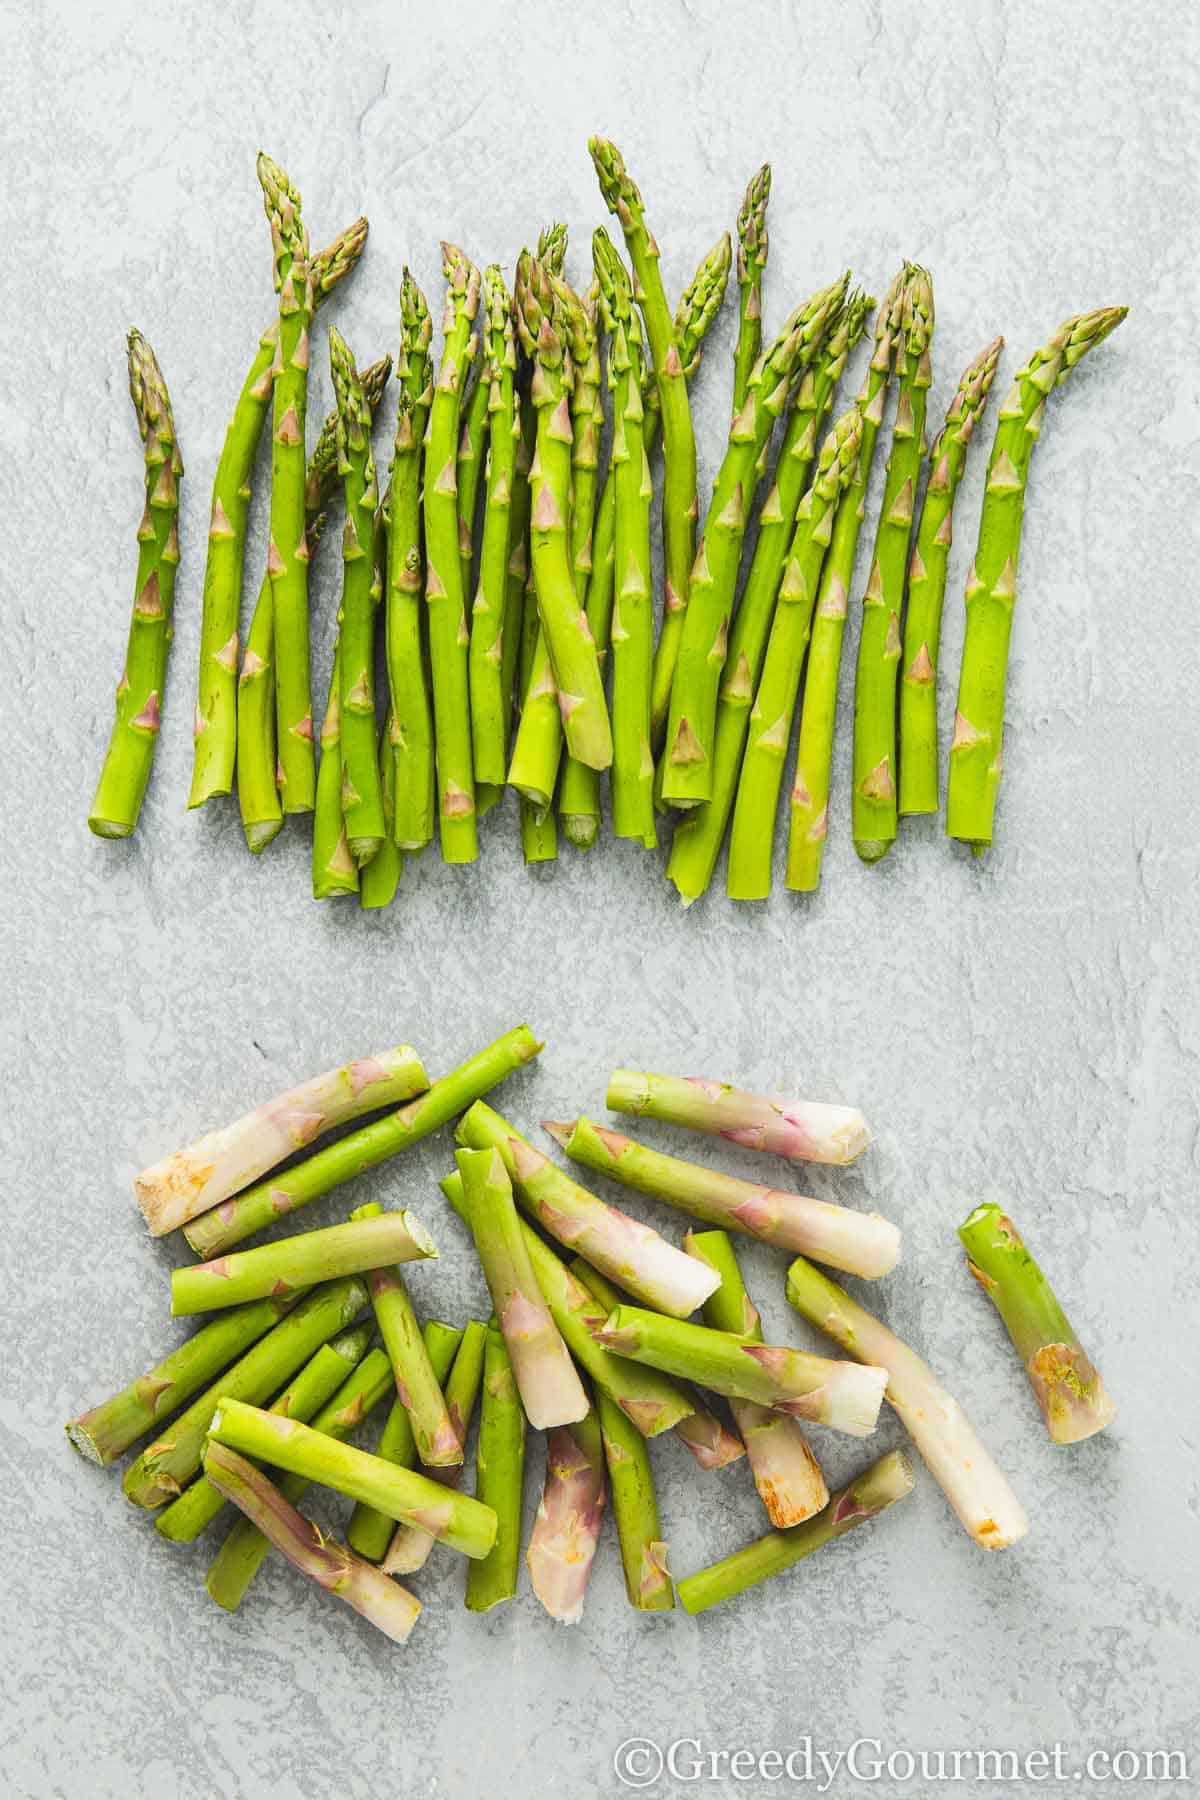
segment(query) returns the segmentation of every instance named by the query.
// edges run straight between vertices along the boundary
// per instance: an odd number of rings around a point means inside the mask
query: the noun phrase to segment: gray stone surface
[[[1197,879],[1195,191],[1198,36],[1190,7],[771,5],[260,5],[169,9],[60,2],[1,16],[9,354],[0,373],[8,875],[2,920],[5,1216],[2,1399],[7,1633],[0,1669],[0,1783],[11,1795],[164,1799],[616,1794],[613,1749],[630,1736],[732,1749],[1009,1747],[1196,1748],[1197,1638]],[[251,864],[230,808],[185,814],[207,494],[228,410],[272,296],[252,155],[263,142],[296,176],[318,241],[362,208],[374,226],[366,266],[330,311],[365,358],[392,346],[401,262],[437,293],[439,234],[504,260],[553,215],[571,220],[576,276],[601,210],[584,142],[595,127],[613,133],[645,187],[672,289],[732,215],[752,166],[774,162],[770,318],[847,261],[879,290],[904,252],[936,271],[935,418],[969,354],[998,329],[1009,338],[1004,373],[1068,311],[1128,300],[1131,319],[1052,405],[1033,480],[1014,647],[1009,750],[997,850],[975,865],[923,824],[874,872],[857,865],[847,835],[849,685],[844,684],[827,880],[818,899],[734,910],[718,895],[683,915],[653,859],[623,845],[526,875],[511,815],[489,819],[476,869],[413,865],[389,914],[312,904],[301,829]],[[406,1652],[272,1566],[236,1620],[215,1611],[201,1585],[207,1554],[168,1547],[122,1501],[118,1480],[74,1460],[60,1425],[144,1366],[177,1334],[165,1317],[172,1246],[147,1242],[129,1195],[135,1169],[295,1077],[408,1035],[437,1070],[526,1015],[550,1043],[503,1101],[521,1123],[600,1106],[612,1063],[714,1073],[862,1103],[878,1141],[855,1171],[813,1175],[814,1191],[881,1207],[905,1227],[907,1258],[875,1300],[948,1377],[1029,1507],[1034,1529],[1021,1549],[989,1558],[967,1542],[926,1473],[908,1504],[798,1572],[698,1622],[630,1612],[610,1532],[579,1629],[554,1628],[529,1595],[483,1621],[463,1613],[460,1566],[441,1554],[419,1581],[427,1612]],[[186,461],[178,622],[165,727],[140,833],[125,847],[90,840],[85,825],[126,627],[141,476],[121,352],[131,321],[156,345],[171,386]],[[1059,1283],[1122,1408],[1111,1433],[1072,1452],[1049,1446],[999,1326],[965,1276],[952,1228],[981,1196],[1008,1200]],[[741,1471],[702,1477],[672,1442],[654,1451],[674,1568],[685,1573],[753,1536],[762,1517]],[[420,1300],[450,1317],[484,1303],[480,1277],[433,1185],[450,1154],[444,1138],[355,1189],[418,1207],[445,1241],[442,1262],[413,1276]],[[704,477],[720,451],[732,333],[727,312],[696,393]],[[949,587],[946,669],[953,672],[984,454],[973,455]],[[688,1759],[651,1794],[821,1791],[821,1781],[689,1779]],[[762,1252],[745,1262],[772,1331],[804,1340],[782,1301],[782,1260]],[[323,554],[314,582],[317,685],[327,673],[337,557]],[[932,1779],[870,1775],[827,1781],[835,1795],[939,1793]],[[970,1792],[1101,1792],[1091,1779],[967,1783]],[[868,1448],[821,1436],[831,1472],[860,1466]],[[262,493],[249,568],[262,566]],[[330,392],[318,353],[316,415]]]

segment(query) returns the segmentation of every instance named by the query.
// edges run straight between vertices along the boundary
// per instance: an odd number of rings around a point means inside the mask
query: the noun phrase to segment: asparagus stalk
[[[745,1342],[739,1336],[669,1318],[643,1309],[621,1305],[616,1308],[594,1335],[605,1349],[686,1380],[692,1380],[730,1398],[749,1399],[782,1412],[860,1437],[874,1431],[888,1376],[884,1368],[834,1361],[788,1347]]]
[[[933,288],[927,270],[907,264],[899,327],[896,334],[897,408],[869,578],[864,595],[855,687],[852,812],[855,849],[868,864],[885,856],[896,836],[897,677],[901,652],[901,615],[919,472],[925,444],[925,421],[931,374],[930,348],[934,326]]]
[[[603,1349],[594,1335],[603,1325],[609,1310],[597,1301],[530,1226],[524,1226],[525,1242],[540,1289],[556,1324],[573,1357],[598,1389],[608,1394],[634,1422],[643,1436],[651,1437],[670,1429],[697,1411],[695,1405],[679,1386],[657,1371],[640,1367]],[[469,1224],[460,1177],[457,1171],[440,1181],[441,1190],[463,1220]]]
[[[478,1101],[458,1124],[457,1138],[466,1148],[498,1150],[523,1208],[551,1235],[578,1253],[640,1300],[673,1316],[684,1317],[698,1308],[717,1284],[711,1274],[652,1230],[606,1204],[573,1181],[489,1107]]]
[[[734,1398],[729,1404],[743,1438],[755,1485],[774,1527],[790,1528],[821,1511],[830,1497],[821,1468],[797,1420],[748,1400]],[[708,1262],[721,1275],[721,1285],[705,1304],[704,1320],[711,1329],[732,1333],[748,1343],[763,1343],[760,1317],[745,1288],[732,1243],[724,1230],[688,1233],[685,1241],[690,1253]]]
[[[751,179],[746,189],[737,219],[738,250],[737,275],[739,290],[739,322],[734,354],[734,368],[732,413],[735,418],[743,409],[750,391],[751,376],[760,354],[762,335],[762,278],[768,256],[769,240],[766,225],[766,214],[771,185],[771,166],[766,162]]]
[[[278,317],[262,335],[228,427],[214,479],[204,583],[199,674],[194,733],[194,759],[189,808],[231,791],[236,750],[239,762],[239,795],[244,781],[241,765],[243,694],[236,679],[240,606],[247,520],[255,456],[272,393],[272,373],[279,333]],[[365,245],[368,223],[360,217],[311,260],[314,309],[356,266]],[[253,616],[260,629],[257,643],[247,640],[246,668],[252,648],[266,669],[274,633],[268,576]],[[273,680],[267,693],[272,718],[269,763],[270,792],[275,795],[274,701]],[[249,845],[257,853],[276,831],[259,841]],[[269,826],[273,817],[269,812],[255,825]]]
[[[733,417],[727,449],[718,472],[690,580],[689,601],[671,695],[662,789],[664,801],[687,808],[712,799],[714,743],[719,687],[727,653],[730,620],[746,527],[774,424],[783,413],[795,371],[810,364],[845,298],[849,275],[820,290],[790,315],[774,343],[753,365],[746,402]]]
[[[325,1485],[387,1513],[390,1518],[424,1524],[438,1540],[472,1558],[485,1557],[496,1537],[496,1515],[489,1507],[419,1474],[333,1439],[309,1427],[235,1400],[221,1399],[209,1427],[208,1439]]]
[[[585,1597],[600,1532],[605,1501],[605,1457],[596,1413],[590,1411],[584,1420],[553,1430],[547,1437],[545,1479],[526,1554],[526,1562],[534,1592],[547,1613],[558,1622],[574,1625],[582,1616]]]
[[[215,1407],[228,1396],[257,1404],[274,1394],[313,1354],[320,1345],[351,1326],[368,1302],[365,1287],[356,1277],[330,1283],[309,1294],[171,1423],[165,1435],[151,1443],[127,1470],[122,1487],[131,1503],[153,1510],[178,1495],[200,1467],[204,1437]]]
[[[343,807],[343,768],[341,750],[341,646],[340,626],[334,647],[329,686],[320,732],[321,755],[316,784],[311,854],[312,888],[313,898],[318,900],[359,893],[358,863],[351,852]]]
[[[495,1541],[487,1555],[468,1566],[464,1601],[468,1611],[485,1612],[515,1595],[519,1562],[526,1424],[505,1337],[493,1318],[487,1329],[480,1421],[476,1455],[476,1499],[492,1509],[497,1523]]]
[[[305,1422],[309,1422],[339,1389],[366,1352],[371,1334],[369,1328],[359,1327],[320,1347],[274,1402],[271,1412]],[[223,1509],[225,1496],[202,1474],[179,1497],[156,1514],[155,1527],[164,1538],[181,1543],[192,1543]]]
[[[461,1443],[465,1446],[482,1380],[487,1329],[480,1321],[468,1321],[445,1384],[446,1403]],[[427,1530],[410,1522],[393,1526],[389,1523],[389,1537],[382,1566],[387,1574],[404,1574],[416,1572],[424,1566],[436,1541]],[[455,1487],[462,1479],[463,1465],[432,1472],[435,1479]]]
[[[275,1326],[296,1303],[298,1296],[264,1299],[230,1311],[212,1320],[154,1367],[116,1395],[67,1423],[65,1430],[73,1447],[87,1460],[103,1466],[109,1464],[207,1384]]]
[[[373,1349],[363,1360],[326,1406],[311,1420],[312,1428],[342,1442],[393,1390],[393,1379],[387,1355],[382,1349]],[[251,1521],[243,1517],[234,1524],[208,1571],[205,1583],[212,1599],[228,1611],[236,1611],[270,1548],[269,1542]],[[304,1478],[286,1473],[279,1484],[281,1493],[292,1505],[300,1499],[311,1484]]]
[[[383,1214],[377,1217],[358,1217],[354,1222],[294,1236],[250,1250],[224,1255],[211,1261],[174,1270],[171,1278],[172,1314],[176,1316],[227,1307],[272,1294],[279,1295],[323,1281],[379,1269],[390,1263],[436,1257],[436,1246],[415,1215],[406,1210]]]
[[[552,806],[563,748],[563,732],[558,691],[552,670],[548,641],[538,613],[536,582],[531,569],[527,584],[522,629],[523,641],[523,664],[528,674],[522,683],[522,703],[507,779],[532,810],[533,819],[540,824]]]
[[[774,1531],[719,1562],[678,1582],[680,1603],[691,1616],[699,1613],[793,1566],[796,1562],[880,1513],[911,1492],[914,1482],[911,1466],[903,1454],[893,1450],[832,1496],[822,1513],[784,1531]]]
[[[751,1148],[797,1160],[844,1165],[856,1160],[872,1140],[862,1112],[852,1107],[749,1094],[728,1084],[699,1078],[680,1078],[620,1069],[610,1076],[606,1099],[609,1110],[654,1118],[722,1137]]]
[[[601,327],[602,315],[599,278],[595,275],[580,301],[585,320],[580,344],[586,353],[575,367],[570,403],[572,432],[570,553],[578,602],[588,620],[587,598],[592,572],[600,439],[605,417],[601,391]],[[567,839],[580,850],[590,849],[596,841],[600,824],[599,772],[569,755],[566,761],[558,803]],[[596,645],[597,658],[603,673],[604,651]]]
[[[247,1459],[228,1448],[210,1442],[206,1455],[206,1472],[211,1482],[291,1565],[328,1592],[340,1598],[396,1643],[405,1643],[420,1612],[420,1603],[414,1596],[328,1537],[295,1509],[276,1486]]]
[[[405,266],[400,293],[400,345],[397,363],[399,400],[389,487],[384,503],[388,534],[386,652],[389,685],[397,726],[393,835],[399,847],[416,853],[432,839],[435,786],[433,725],[421,621],[421,595],[423,586],[421,465],[423,441],[432,398],[430,355],[432,327],[426,298]]]
[[[456,471],[458,487],[459,541],[464,599],[469,600],[472,594],[475,523],[481,480],[488,450],[490,433],[489,400],[490,388],[485,355],[470,391],[461,404],[461,424]],[[486,300],[483,307],[483,320],[487,321]]]
[[[971,1271],[996,1308],[1021,1359],[1053,1443],[1077,1443],[1107,1428],[1117,1413],[1100,1374],[1084,1350],[1050,1284],[1011,1219],[994,1203],[977,1206],[958,1230]]]
[[[789,1268],[786,1291],[790,1304],[812,1324],[835,1340],[849,1355],[883,1368],[887,1374],[887,1396],[969,1535],[986,1550],[1007,1547],[1025,1536],[1029,1525],[1019,1501],[952,1396],[941,1386],[928,1364],[834,1282],[800,1257]]]
[[[828,1266],[872,1280],[889,1272],[898,1260],[901,1240],[898,1229],[878,1214],[863,1215],[851,1209],[736,1178],[711,1168],[663,1154],[583,1117],[567,1122],[543,1121],[544,1127],[575,1162],[714,1225],[740,1232],[781,1249],[802,1253]]]
[[[347,1542],[355,1552],[375,1563],[382,1563],[395,1532],[406,1529],[375,1508],[359,1503],[354,1508],[347,1527]],[[399,1467],[412,1468],[418,1460],[418,1448],[409,1411],[404,1401],[396,1395],[379,1438],[376,1454]],[[463,1335],[460,1330],[435,1320],[428,1321],[421,1336],[422,1353],[428,1361],[433,1380],[439,1387],[446,1379]]]
[[[1045,399],[1091,349],[1105,339],[1125,318],[1128,308],[1115,306],[1066,320],[1018,372],[1000,410],[990,458],[976,551],[966,585],[966,624],[954,732],[950,748],[947,805],[947,833],[980,849],[992,843],[996,798],[1001,778],[1004,703],[1025,496],[1032,450],[1041,432]]]
[[[528,1253],[504,1163],[496,1149],[458,1150],[455,1160],[462,1179],[467,1214],[525,1414],[537,1430],[575,1422],[589,1410],[586,1393],[542,1295]]]
[[[899,708],[899,814],[937,813],[939,802],[937,731],[937,671],[943,606],[954,506],[973,432],[985,408],[1004,340],[998,336],[975,358],[964,373],[930,456],[930,471],[908,573]]]
[[[360,905],[365,910],[380,910],[390,905],[395,896],[403,866],[403,854],[394,839],[395,761],[399,735],[394,712],[389,710],[379,737],[378,754],[378,774],[385,829],[384,837],[370,861],[361,871],[360,888]]]
[[[490,425],[486,495],[478,583],[472,610],[469,664],[473,754],[476,783],[503,787],[506,778],[508,738],[512,703],[512,685],[504,686],[504,660],[508,565],[516,453],[520,430],[514,391],[516,356],[511,302],[499,266],[493,264],[485,271],[483,292],[484,362],[480,382],[488,398]]]
[[[841,417],[825,440],[812,486],[797,509],[796,528],[782,581],[749,723],[747,745],[738,782],[727,869],[726,892],[733,899],[757,899],[769,897],[778,799],[822,567],[830,544],[839,498],[850,483],[859,461],[863,416],[857,404]]]
[[[410,1045],[401,1045],[320,1074],[275,1096],[222,1129],[211,1132],[140,1173],[134,1180],[134,1193],[153,1237],[163,1235],[223,1201],[334,1126],[426,1091],[430,1084],[416,1052]]]
[[[373,1267],[367,1282],[376,1321],[393,1367],[398,1397],[408,1414],[420,1460],[426,1466],[459,1465],[462,1461],[462,1444],[448,1412],[439,1377],[434,1370],[408,1291],[398,1268],[386,1265]],[[352,1225],[399,1216],[385,1214],[380,1204],[372,1202],[353,1210],[349,1216]],[[262,1251],[243,1254],[261,1255]]]
[[[88,822],[93,835],[112,839],[130,836],[136,826],[148,781],[159,730],[172,623],[174,588],[179,556],[178,523],[178,482],[184,473],[167,388],[154,352],[139,331],[131,330],[126,341],[129,388],[144,449],[145,506],[138,532],[139,549],[134,600],[124,668],[116,693],[116,716]]]
[[[187,1224],[184,1234],[192,1250],[210,1259],[365,1170],[430,1135],[540,1052],[541,1046],[525,1024],[510,1031],[427,1088],[419,1099],[326,1147],[296,1167],[249,1188]]]
[[[652,1471],[645,1441],[623,1412],[602,1393],[597,1396],[597,1412],[600,1425],[629,1604],[641,1611],[672,1610],[676,1604],[667,1561],[667,1547],[662,1538]]]

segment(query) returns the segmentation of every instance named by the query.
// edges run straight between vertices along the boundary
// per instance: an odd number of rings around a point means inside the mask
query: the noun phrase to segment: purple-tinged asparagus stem
[[[623,1069],[612,1072],[606,1102],[610,1110],[647,1116],[717,1135],[746,1146],[797,1160],[839,1164],[851,1163],[870,1143],[870,1133],[861,1112],[855,1108],[746,1093],[728,1084],[701,1078],[679,1078]]]
[[[406,1410],[420,1460],[425,1466],[454,1466],[462,1463],[462,1445],[449,1415],[439,1379],[435,1371],[408,1291],[398,1268],[385,1266],[371,1270],[366,1280],[378,1326],[395,1373],[398,1399]],[[385,1216],[379,1203],[372,1202],[350,1212],[351,1223]]]
[[[597,1410],[609,1478],[613,1515],[617,1525],[627,1596],[631,1605],[639,1610],[673,1610],[675,1602],[667,1558],[667,1545],[663,1542],[651,1467],[645,1441],[618,1407],[602,1393],[597,1396]]]
[[[526,1562],[534,1592],[548,1614],[560,1623],[575,1624],[580,1620],[601,1527],[605,1500],[605,1460],[599,1424],[593,1411],[582,1420],[551,1432],[547,1437],[545,1481],[526,1553]]]
[[[481,1321],[468,1321],[445,1385],[446,1403],[464,1448],[482,1381],[487,1334],[487,1327]],[[416,1572],[425,1565],[436,1541],[430,1532],[413,1523],[400,1523],[394,1527],[382,1565],[385,1573],[402,1575]],[[465,1470],[460,1466],[430,1471],[431,1477],[450,1486],[458,1486]]]
[[[436,1247],[420,1221],[406,1209],[286,1238],[251,1250],[226,1255],[209,1262],[175,1269],[171,1277],[172,1313],[177,1316],[216,1309],[271,1295],[280,1295],[333,1278],[377,1270],[389,1264],[437,1257]]]
[[[353,1509],[346,1533],[348,1543],[356,1553],[375,1563],[382,1562],[397,1526],[389,1516],[372,1507],[359,1503]],[[418,1462],[418,1450],[409,1413],[398,1395],[394,1400],[376,1446],[376,1455],[401,1467],[411,1468]],[[436,1320],[429,1320],[422,1334],[422,1349],[429,1361],[434,1380],[439,1384],[446,1378],[463,1334],[458,1329]]]

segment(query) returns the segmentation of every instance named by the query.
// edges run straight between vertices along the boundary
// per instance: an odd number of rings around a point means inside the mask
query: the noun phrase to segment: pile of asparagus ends
[[[270,1549],[398,1642],[408,1638],[421,1602],[394,1577],[417,1575],[439,1543],[466,1558],[465,1606],[485,1612],[518,1592],[528,1432],[544,1435],[544,1485],[524,1554],[531,1587],[548,1614],[566,1623],[580,1620],[606,1508],[612,1512],[629,1604],[642,1611],[673,1610],[677,1600],[655,1487],[652,1441],[670,1435],[709,1473],[743,1464],[767,1515],[756,1541],[676,1584],[682,1608],[695,1614],[785,1569],[908,1494],[915,1481],[907,1456],[891,1449],[831,1493],[809,1434],[873,1435],[886,1398],[972,1539],[988,1550],[1015,1544],[1028,1530],[1022,1507],[960,1408],[921,1357],[817,1265],[875,1283],[897,1265],[901,1233],[888,1220],[671,1155],[584,1117],[544,1126],[572,1163],[690,1217],[681,1246],[584,1187],[490,1106],[484,1096],[535,1059],[543,1046],[522,1024],[433,1081],[407,1044],[314,1076],[142,1172],[134,1190],[152,1236],[178,1231],[204,1260],[174,1269],[171,1313],[210,1316],[196,1333],[115,1396],[67,1423],[68,1439],[87,1460],[106,1466],[147,1438],[124,1474],[124,1492],[171,1542],[194,1543],[232,1502],[235,1517],[207,1570],[207,1591],[221,1608],[237,1610]],[[1052,1441],[1072,1444],[1104,1428],[1115,1415],[1103,1383],[1010,1218],[984,1204],[960,1227],[971,1270],[995,1303],[1024,1364]],[[439,1248],[414,1213],[361,1202],[344,1221],[241,1249],[246,1239],[456,1119],[455,1166],[439,1185],[474,1244],[492,1314],[457,1326],[418,1312],[414,1299]],[[863,1115],[852,1107],[761,1096],[716,1082],[617,1069],[606,1090],[609,1110],[715,1136],[794,1163],[849,1164],[871,1141]],[[736,1260],[735,1234],[787,1252],[786,1300],[845,1356],[767,1339]],[[321,1530],[296,1505],[314,1482],[353,1502],[342,1542]],[[383,1421],[369,1451],[351,1440],[378,1409]],[[474,1494],[462,1483],[475,1413]]]
[[[706,508],[700,507],[690,390],[734,265],[730,233],[719,237],[672,308],[640,191],[613,143],[593,137],[588,149],[625,252],[598,228],[584,281],[566,279],[567,230],[556,224],[516,258],[514,280],[445,243],[441,354],[434,356],[431,310],[408,268],[401,281],[395,427],[386,469],[375,464],[371,425],[392,371],[392,357],[361,365],[337,329],[327,335],[337,405],[309,448],[305,403],[316,311],[363,253],[365,218],[312,256],[298,193],[278,164],[259,156],[278,301],[237,399],[215,475],[205,571],[190,806],[237,792],[247,848],[260,855],[291,814],[312,814],[312,893],[384,908],[394,897],[404,861],[436,840],[446,862],[476,861],[481,817],[514,788],[526,862],[555,860],[559,830],[580,851],[599,840],[607,773],[612,834],[652,849],[669,834],[668,876],[686,905],[707,891],[728,838],[727,895],[738,900],[768,896],[790,744],[799,735],[788,799],[786,886],[802,893],[817,888],[827,839],[839,668],[871,473],[882,434],[889,438],[883,495],[862,596],[853,721],[852,836],[865,863],[885,856],[905,815],[939,812],[938,652],[955,501],[1003,348],[996,337],[967,365],[932,444],[928,422],[935,312],[929,271],[905,261],[879,305],[845,273],[793,307],[769,341],[762,330],[770,166],[753,176],[737,217],[738,314],[729,433]],[[1008,656],[1029,465],[1049,394],[1126,316],[1112,306],[1068,319],[1018,369],[998,412],[974,559],[966,583],[966,633],[947,759],[946,831],[979,852],[991,843],[1001,773]],[[89,823],[98,836],[127,837],[136,824],[160,724],[176,567],[179,455],[166,387],[146,340],[130,333],[130,382],[147,460],[134,614],[111,744]],[[330,510],[344,502],[342,596],[331,682],[317,727],[310,680],[308,575]],[[255,452],[270,416],[271,478],[267,564],[247,635],[241,635],[243,567]],[[868,360],[856,398],[837,399],[851,356],[865,335]],[[650,530],[657,483],[664,546],[657,608]],[[377,642],[387,691],[375,689]]]

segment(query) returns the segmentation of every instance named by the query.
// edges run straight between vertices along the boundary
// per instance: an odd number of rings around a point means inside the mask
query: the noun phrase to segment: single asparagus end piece
[[[591,1413],[587,1420],[551,1431],[547,1436],[545,1480],[526,1554],[526,1563],[534,1591],[547,1613],[560,1623],[573,1624],[581,1619],[605,1504],[604,1456],[596,1419]]]
[[[612,1072],[605,1101],[609,1110],[649,1116],[721,1136],[737,1143],[790,1158],[843,1165],[853,1161],[869,1146],[872,1136],[862,1113],[856,1108],[745,1093],[729,1084],[698,1077],[679,1078],[621,1069]]]
[[[957,1231],[968,1255],[968,1266],[997,1309],[1022,1360],[1053,1443],[1068,1444],[1083,1441],[1108,1427],[1117,1411],[1099,1373],[1086,1354],[1046,1278],[1010,1218],[994,1203],[977,1206]]]

